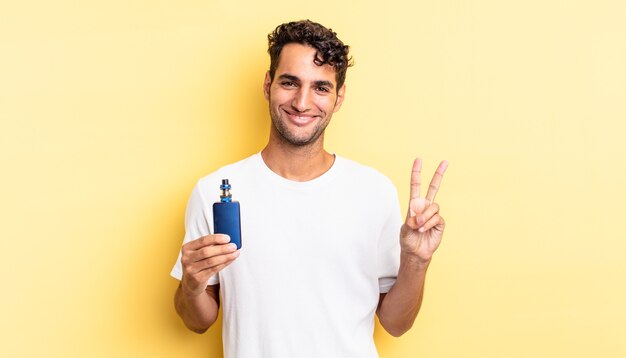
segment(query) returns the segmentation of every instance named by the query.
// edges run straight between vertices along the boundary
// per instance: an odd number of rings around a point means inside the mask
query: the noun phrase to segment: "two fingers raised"
[[[448,166],[448,162],[444,159],[439,165],[430,183],[425,199],[429,202],[433,202],[441,184],[444,174]],[[411,180],[410,199],[412,200],[420,198],[421,184],[421,176],[422,162],[421,158],[416,158],[413,164],[411,176]]]
[[[410,201],[407,223],[412,229],[417,229],[421,232],[427,231],[436,226],[442,227],[445,223],[443,219],[439,214],[439,205],[433,202],[440,187],[445,172],[449,163],[445,160],[440,163],[430,182],[425,198],[421,198],[421,178],[422,162],[421,158],[416,158],[413,164],[411,176]]]

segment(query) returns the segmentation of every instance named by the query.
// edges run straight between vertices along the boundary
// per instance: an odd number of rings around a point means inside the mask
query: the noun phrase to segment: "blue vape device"
[[[229,235],[231,240],[230,243],[236,244],[238,250],[242,247],[240,216],[240,206],[238,201],[232,201],[232,196],[230,192],[231,186],[228,179],[223,179],[220,188],[220,201],[213,204],[214,233],[225,234]]]

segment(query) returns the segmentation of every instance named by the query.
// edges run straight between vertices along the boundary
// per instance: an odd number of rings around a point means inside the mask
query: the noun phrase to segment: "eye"
[[[285,81],[281,82],[281,85],[285,87],[294,87],[296,86],[295,82],[289,81]]]
[[[320,92],[326,93],[330,92],[330,89],[328,87],[320,86],[321,87],[317,87],[316,90]]]

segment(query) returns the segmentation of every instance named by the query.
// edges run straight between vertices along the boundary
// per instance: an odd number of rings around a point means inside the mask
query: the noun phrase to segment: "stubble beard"
[[[281,117],[280,113],[276,113],[270,107],[270,114],[272,125],[277,133],[283,141],[297,147],[301,147],[308,146],[316,142],[321,137],[330,121],[330,117],[318,122],[308,136],[304,137],[296,135],[294,132],[290,131],[284,120]]]

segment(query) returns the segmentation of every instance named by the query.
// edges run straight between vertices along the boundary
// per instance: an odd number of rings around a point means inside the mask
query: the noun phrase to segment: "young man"
[[[400,336],[412,326],[421,304],[426,272],[434,252],[440,244],[445,224],[434,199],[447,166],[445,161],[440,164],[425,197],[420,197],[421,159],[416,159],[412,167],[409,211],[403,224],[395,189],[388,179],[377,171],[323,150],[324,131],[334,113],[341,107],[345,94],[345,74],[349,64],[348,49],[331,30],[307,20],[280,25],[269,37],[270,69],[264,79],[264,94],[268,101],[272,124],[268,143],[261,153],[222,168],[200,180],[192,192],[186,214],[186,233],[182,250],[171,274],[181,281],[175,296],[176,310],[188,328],[199,333],[206,331],[216,320],[221,301],[223,305],[223,341],[225,357],[316,357],[378,357],[373,340],[374,313],[390,334]],[[216,199],[221,181],[228,177],[241,207],[243,247],[238,251],[226,235],[212,235],[212,204]]]

